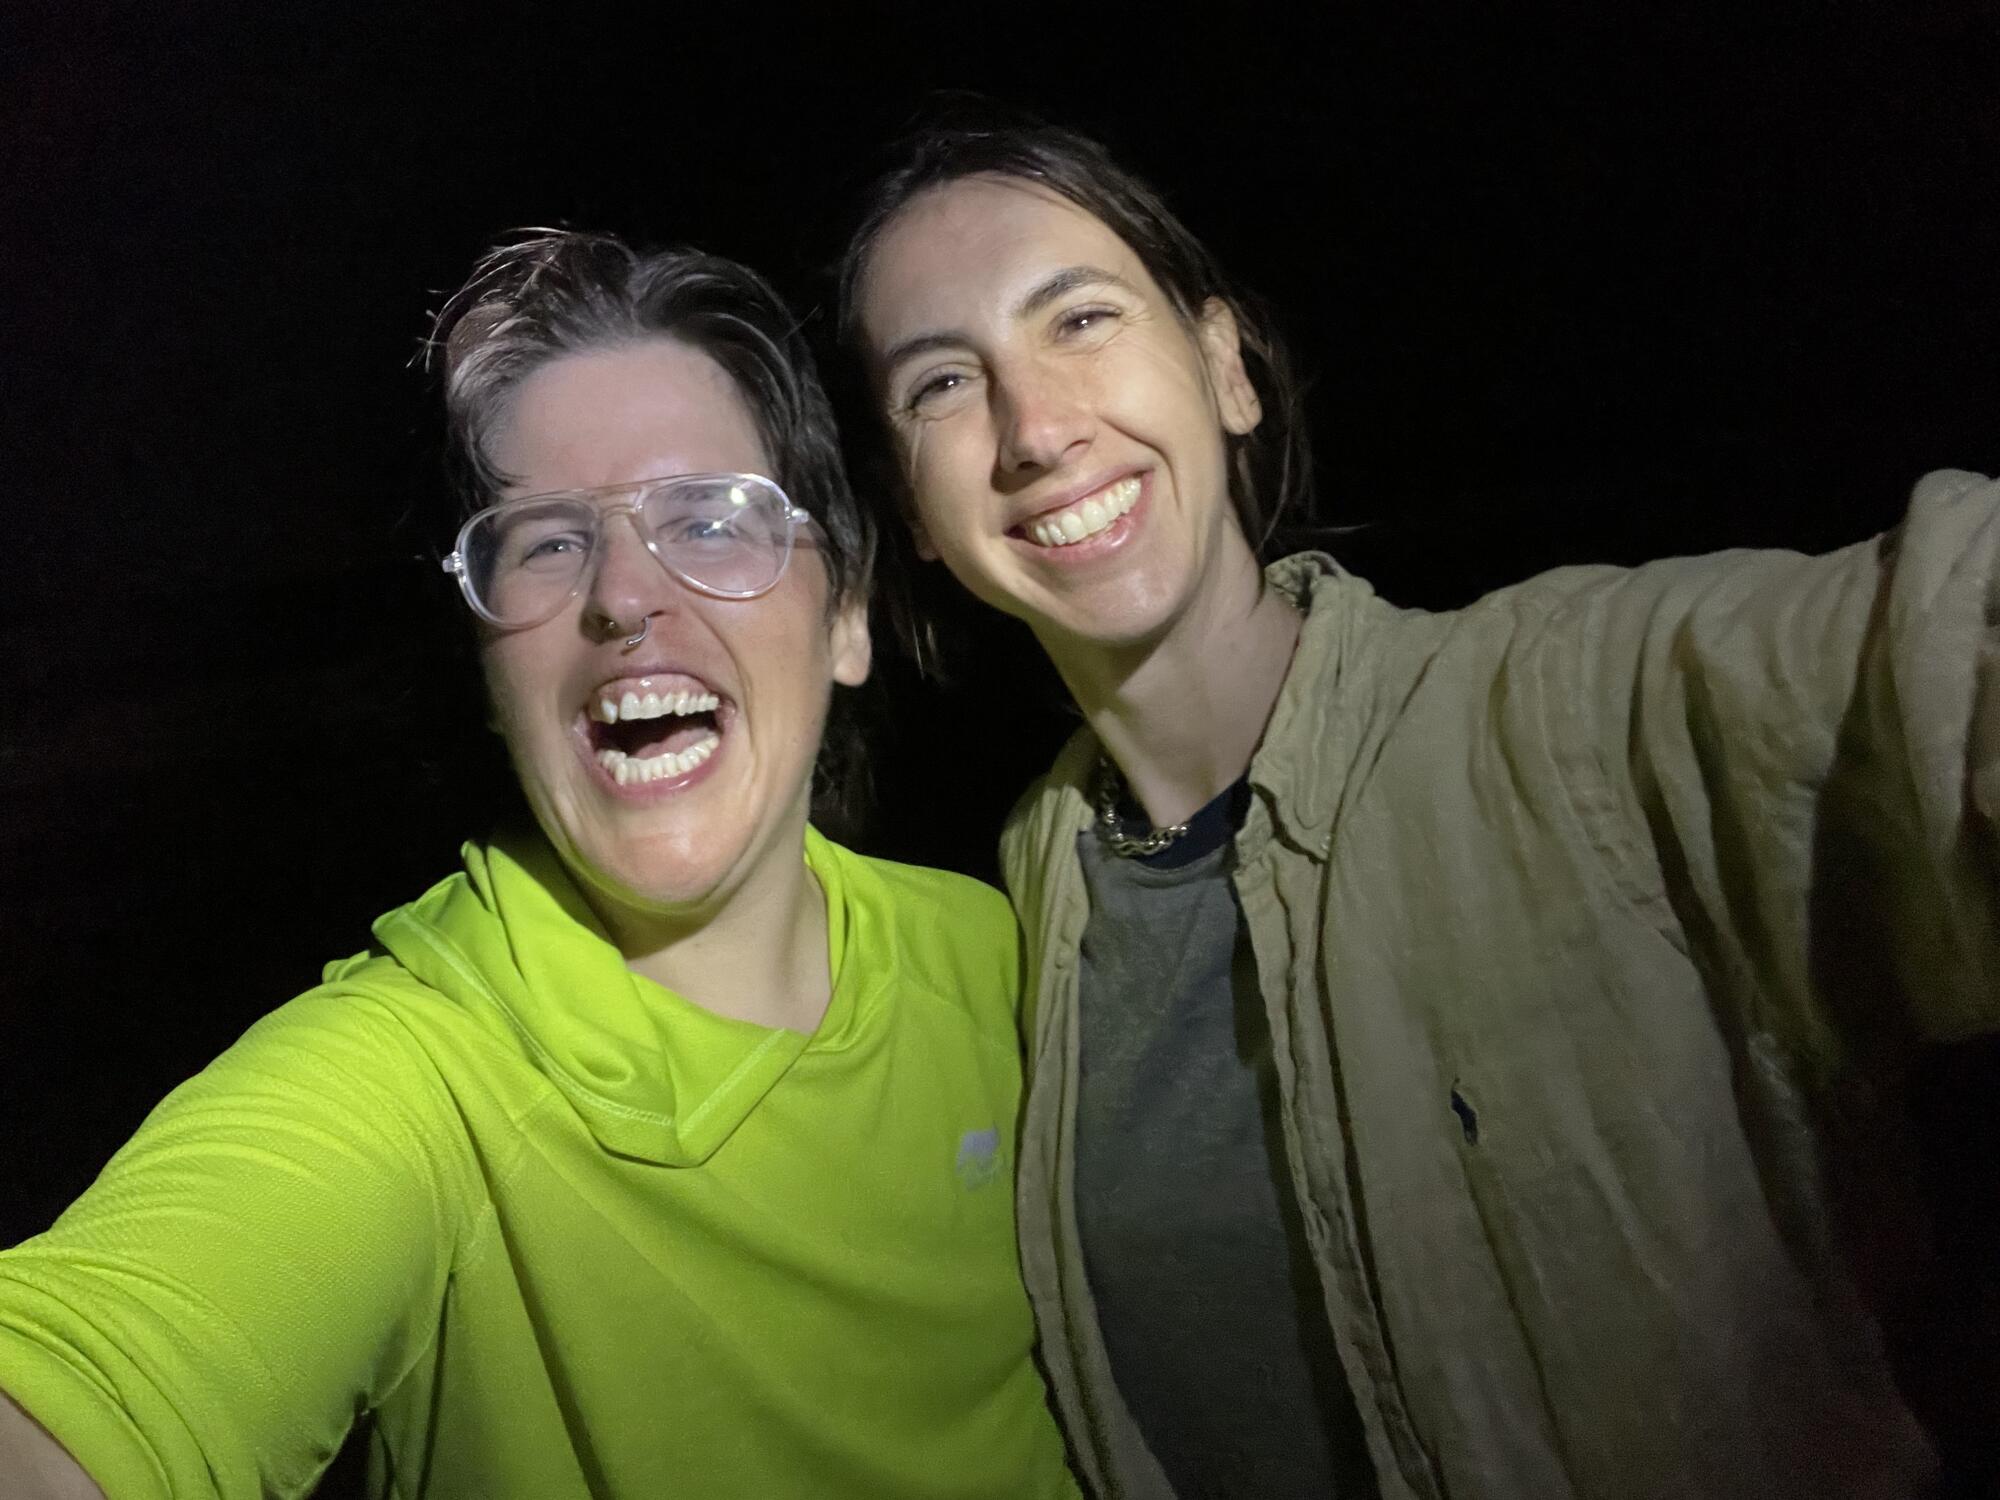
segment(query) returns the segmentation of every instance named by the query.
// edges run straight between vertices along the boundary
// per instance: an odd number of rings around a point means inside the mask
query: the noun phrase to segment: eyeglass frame
[[[784,576],[797,545],[800,527],[813,524],[812,514],[796,504],[774,478],[756,473],[715,471],[660,476],[593,488],[550,491],[499,502],[475,513],[459,528],[452,551],[439,562],[442,571],[455,577],[467,605],[481,619],[501,630],[528,630],[549,622],[583,592],[600,557],[608,523],[620,515],[627,517],[642,545],[667,574],[698,593],[723,600],[742,601],[758,598],[774,589]],[[702,481],[747,481],[766,487],[782,502],[785,527],[783,550],[771,581],[749,592],[724,590],[695,579],[668,561],[643,523],[642,506],[662,486]],[[464,554],[471,529],[494,514],[551,500],[588,500],[592,512],[591,553],[579,569],[575,584],[547,614],[527,623],[511,623],[498,619],[477,601]],[[631,499],[607,506],[596,503],[599,497],[631,491]]]

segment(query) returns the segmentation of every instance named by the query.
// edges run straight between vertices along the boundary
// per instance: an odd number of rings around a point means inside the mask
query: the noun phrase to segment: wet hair
[[[441,375],[448,427],[446,460],[466,515],[493,503],[508,480],[491,459],[489,441],[518,385],[538,368],[560,357],[667,337],[703,351],[730,375],[750,408],[776,472],[771,476],[818,524],[835,601],[866,590],[874,552],[875,520],[855,499],[844,470],[835,419],[797,322],[773,288],[757,273],[735,261],[685,248],[641,253],[609,234],[529,229],[488,251],[436,318],[428,351]]]
[[[1251,434],[1231,437],[1230,495],[1245,536],[1260,555],[1270,547],[1282,519],[1303,507],[1311,482],[1310,438],[1303,414],[1301,382],[1262,302],[1227,278],[1213,254],[1191,233],[1154,188],[1115,161],[1103,145],[1083,134],[983,100],[952,100],[891,148],[890,164],[864,193],[862,212],[838,266],[840,337],[850,353],[866,360],[857,299],[875,242],[904,207],[929,192],[974,175],[1013,178],[1039,185],[1090,213],[1130,247],[1191,329],[1210,299],[1220,300],[1235,317],[1246,371],[1261,402],[1262,418]]]
[[[798,321],[763,276],[736,261],[686,248],[641,252],[608,234],[532,228],[516,232],[488,251],[438,312],[426,348],[428,364],[441,376],[446,419],[445,462],[464,516],[494,503],[511,479],[492,460],[490,442],[521,382],[553,360],[664,337],[701,350],[729,374],[752,414],[782,490],[816,522],[830,585],[829,608],[868,595],[875,559],[878,522],[856,499],[845,470],[834,416]],[[838,837],[854,835],[869,803],[865,745],[855,693],[836,687],[812,784],[814,817]]]

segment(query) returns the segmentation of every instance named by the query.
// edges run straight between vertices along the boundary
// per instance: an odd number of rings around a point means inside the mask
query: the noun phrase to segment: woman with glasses
[[[1925,479],[1898,534],[1817,559],[1775,552],[1557,572],[1450,614],[1397,610],[1316,552],[1259,564],[1275,516],[1309,478],[1295,387],[1270,327],[1153,191],[1075,133],[1002,119],[921,132],[875,189],[843,266],[843,325],[861,357],[915,550],[1036,634],[1087,722],[1014,812],[1001,859],[1028,937],[1028,1094],[1021,1141],[1020,1230],[1052,1387],[1086,1479],[1104,1494],[1564,1497],[1886,1496],[1919,1493],[1933,1456],[1890,1376],[1871,1313],[1920,1306],[1914,1283],[1857,1297],[1849,1232],[1864,1231],[1871,1274],[1889,1270],[1886,1206],[1910,1201],[1895,1089],[1917,1043],[2000,1029],[2000,486],[1965,473]]]
[[[831,694],[866,677],[872,528],[845,484],[828,410],[789,314],[753,272],[694,252],[639,256],[608,237],[540,233],[493,253],[449,304],[437,330],[452,443],[473,508],[446,563],[478,620],[487,691],[536,825],[465,849],[465,869],[375,924],[375,941],[173,1093],[53,1229],[0,1257],[0,1491],[183,1499],[306,1494],[359,1414],[372,1416],[371,1487],[399,1497],[1064,1496],[1075,1493],[1036,1369],[1014,1246],[1010,1159],[1018,1090],[1017,935],[1002,897],[966,879],[857,857],[807,822]]]

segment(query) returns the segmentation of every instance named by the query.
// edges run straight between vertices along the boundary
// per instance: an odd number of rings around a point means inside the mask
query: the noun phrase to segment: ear
[[[912,538],[915,551],[920,560],[927,562],[939,561],[940,555],[921,520],[911,513],[907,522]]]
[[[1224,429],[1234,435],[1243,436],[1253,431],[1262,419],[1261,401],[1244,367],[1239,326],[1233,310],[1220,297],[1211,297],[1201,309],[1198,337]]]
[[[843,686],[858,687],[868,679],[872,662],[872,644],[868,622],[868,604],[865,590],[856,590],[852,596],[837,606],[830,627],[829,641],[833,681]]]

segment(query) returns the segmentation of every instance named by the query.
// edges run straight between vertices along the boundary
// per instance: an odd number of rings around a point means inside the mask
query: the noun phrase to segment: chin
[[[637,912],[696,912],[710,905],[724,885],[733,862],[727,850],[686,848],[677,838],[607,849],[573,841],[567,845],[567,861],[580,881],[595,895]]]
[[[1185,608],[1186,599],[1143,575],[1113,580],[1086,598],[1079,599],[1058,627],[1077,639],[1109,650],[1149,646],[1167,633]]]
[[[630,818],[592,816],[593,790],[586,786],[567,799],[556,789],[531,789],[529,800],[538,826],[594,909],[604,915],[608,905],[637,911],[700,910],[724,882],[740,850],[721,847],[727,840],[700,837],[697,829],[669,826],[643,830],[629,827]]]

